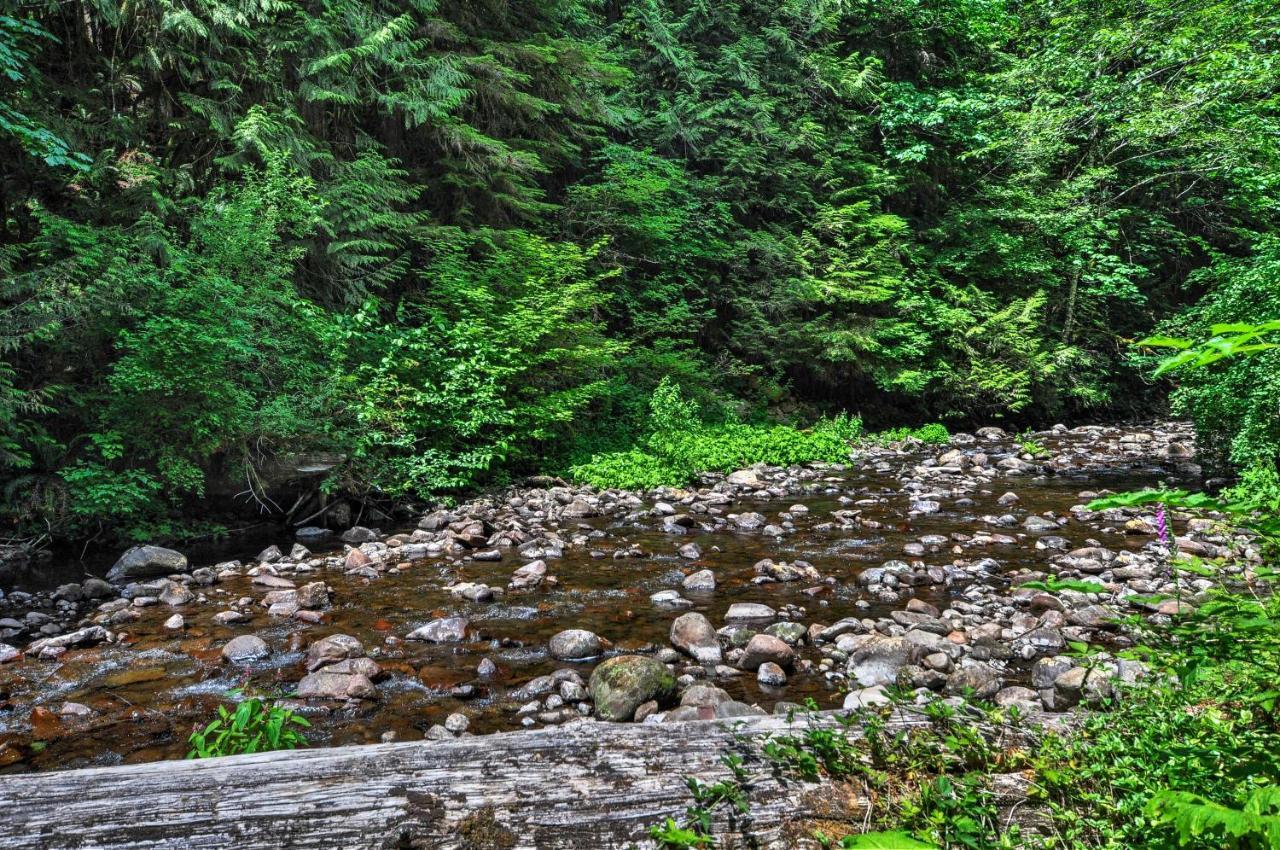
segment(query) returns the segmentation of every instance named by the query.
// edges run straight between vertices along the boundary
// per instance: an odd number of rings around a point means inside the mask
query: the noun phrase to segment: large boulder
[[[673,622],[670,632],[670,638],[672,645],[701,663],[719,664],[723,658],[715,629],[702,613],[690,612],[679,617]]]
[[[107,580],[121,584],[140,579],[152,578],[189,571],[189,563],[186,556],[177,551],[161,547],[147,545],[132,547],[123,554],[107,574]]]
[[[665,665],[652,658],[629,655],[609,659],[597,666],[590,677],[588,688],[597,716],[604,720],[622,722],[633,720],[637,707],[651,700],[664,704],[674,697],[676,686],[674,677]]]

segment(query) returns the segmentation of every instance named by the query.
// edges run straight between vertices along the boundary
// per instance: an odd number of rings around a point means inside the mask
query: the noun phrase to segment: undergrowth
[[[611,488],[641,490],[688,484],[703,472],[729,472],[757,464],[784,466],[814,462],[839,463],[849,461],[851,448],[859,441],[885,444],[912,439],[928,444],[941,445],[951,440],[946,427],[936,423],[917,428],[904,428],[867,435],[859,418],[845,415],[823,419],[807,429],[781,424],[707,423],[700,418],[695,402],[685,398],[677,384],[665,378],[651,396],[648,432],[629,449],[592,455],[589,461],[571,467],[571,475],[578,481],[603,490]]]

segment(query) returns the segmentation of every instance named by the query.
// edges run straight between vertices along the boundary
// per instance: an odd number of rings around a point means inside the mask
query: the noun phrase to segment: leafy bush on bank
[[[696,407],[671,380],[664,378],[650,399],[650,432],[632,449],[594,455],[589,462],[572,467],[571,473],[577,480],[602,489],[613,488],[641,490],[686,484],[702,472],[728,472],[758,463],[781,466],[818,461],[836,463],[848,460],[851,443],[862,435],[861,420],[844,416],[821,420],[808,430],[787,425],[707,424],[698,419]]]

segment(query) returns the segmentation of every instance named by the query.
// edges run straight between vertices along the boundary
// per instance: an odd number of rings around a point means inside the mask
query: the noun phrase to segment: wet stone
[[[223,648],[221,653],[224,660],[231,663],[242,663],[257,660],[264,658],[270,653],[265,641],[255,635],[241,635],[230,640]]]

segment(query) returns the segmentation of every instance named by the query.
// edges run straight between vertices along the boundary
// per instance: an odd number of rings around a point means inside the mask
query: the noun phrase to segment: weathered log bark
[[[334,848],[341,850],[400,848],[514,849],[519,848],[621,848],[645,844],[648,825],[682,813],[691,800],[683,779],[688,774],[712,781],[728,776],[720,757],[734,747],[751,757],[765,736],[791,729],[784,718],[770,717],[728,722],[711,721],[652,725],[577,724],[559,728],[474,737],[435,743],[401,743],[272,753],[216,759],[12,776],[0,779],[0,848]],[[779,781],[757,760],[753,766],[763,778],[751,785],[749,821],[725,825],[720,847],[796,847],[798,837],[812,835],[812,825],[852,816],[870,803],[857,787]],[[892,722],[898,726],[920,724],[919,718],[901,715]]]

